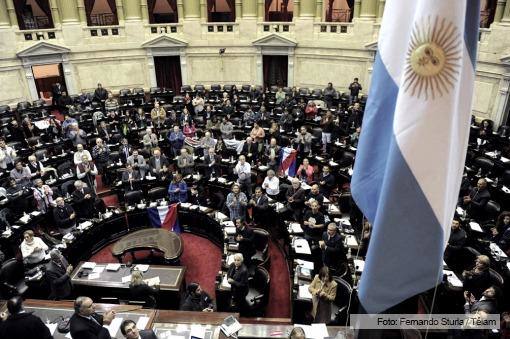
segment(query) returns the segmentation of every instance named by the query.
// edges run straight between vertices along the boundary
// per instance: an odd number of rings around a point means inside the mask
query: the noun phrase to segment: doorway
[[[54,63],[56,64],[34,65],[32,67],[32,71],[38,95],[39,98],[44,100],[51,105],[52,99],[52,86],[57,83],[60,83],[62,90],[67,92],[62,64],[60,63]]]
[[[157,86],[163,88],[172,89],[176,93],[180,93],[182,82],[180,56],[158,56],[154,58],[154,63],[156,76]]]
[[[279,86],[286,87],[288,83],[288,55],[263,55],[263,79],[265,87],[268,88],[271,86]]]

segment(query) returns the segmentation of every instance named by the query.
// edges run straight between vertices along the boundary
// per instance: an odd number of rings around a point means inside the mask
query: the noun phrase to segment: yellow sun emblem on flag
[[[409,92],[411,96],[424,97],[426,101],[430,98],[434,99],[438,96],[442,96],[447,93],[453,88],[455,80],[459,73],[462,50],[462,38],[457,28],[452,22],[436,17],[433,23],[430,16],[415,25],[411,34],[410,43],[406,58],[406,66],[404,72],[404,76],[403,87],[405,92]]]

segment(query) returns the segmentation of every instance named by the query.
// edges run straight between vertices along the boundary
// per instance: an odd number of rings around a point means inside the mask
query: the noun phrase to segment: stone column
[[[498,0],[494,19],[494,22],[500,22],[503,16],[503,13],[505,8],[506,0]]]
[[[496,104],[493,109],[493,113],[495,110],[495,115],[493,119],[496,126],[503,124],[505,119],[508,119],[505,115],[506,110],[505,109],[508,104],[508,96],[510,84],[510,74],[502,74],[502,78],[500,79],[498,95],[497,94]]]
[[[510,1],[506,1],[505,7],[503,12],[503,16],[502,17],[501,22],[504,22],[509,23],[510,21]]]
[[[294,21],[300,16],[301,8],[301,0],[293,0],[294,1],[293,14],[293,21]],[[304,1],[309,1],[307,0],[306,0]]]
[[[10,21],[6,0],[0,0],[0,27],[6,26],[10,26],[11,22]]]
[[[358,18],[360,17],[361,5],[361,0],[355,0],[354,7],[353,12],[354,10],[353,18]]]
[[[184,18],[189,19],[196,19],[200,18],[200,0],[185,0],[182,2],[184,9]]]
[[[184,18],[184,14],[183,1],[185,0],[177,0],[177,8],[178,22],[181,24]]]
[[[78,2],[78,10],[80,22],[81,22],[83,26],[87,26],[87,20],[86,13],[85,9],[84,0],[77,0]],[[66,0],[62,0],[64,1]]]
[[[59,9],[56,2],[58,1],[56,0],[50,0],[50,4],[53,22],[55,28],[57,27],[56,23],[60,24],[61,22],[59,11]]]
[[[302,17],[314,17],[316,13],[316,0],[305,0],[307,1],[302,1],[299,6],[299,16]]]
[[[324,9],[323,5],[324,1],[322,0],[316,0],[316,10],[315,15],[316,21],[320,22],[324,21],[323,17]],[[325,0],[327,1],[329,0]]]
[[[140,7],[141,5],[141,17],[143,22],[145,23],[149,23],[148,12],[147,0],[141,0]]]
[[[200,0],[200,4],[199,2],[200,8],[199,15],[203,22],[207,22],[208,20],[207,2],[207,0]]]
[[[141,4],[140,0],[124,0],[123,2],[125,18],[126,21],[135,21],[140,20],[142,19],[141,8]]]
[[[265,4],[264,0],[257,0],[257,11],[258,21],[263,22],[265,19]]]
[[[362,0],[361,2],[360,17],[362,19],[369,20],[373,20],[376,18],[377,6],[377,0]]]
[[[242,0],[235,0],[235,16],[234,21],[238,22],[241,18],[243,14],[242,11]]]
[[[78,11],[77,2],[76,0],[59,0],[59,5],[62,23],[75,23],[79,21],[79,15]]]
[[[378,0],[377,18],[379,20],[381,20],[383,16],[385,5],[386,0]]]
[[[245,18],[252,18],[257,17],[257,0],[242,0],[242,17]],[[237,14],[236,12],[236,16],[239,16],[238,12]]]
[[[117,15],[118,20],[119,24],[119,25],[125,20],[124,7],[122,1],[123,0],[114,0],[116,1]]]

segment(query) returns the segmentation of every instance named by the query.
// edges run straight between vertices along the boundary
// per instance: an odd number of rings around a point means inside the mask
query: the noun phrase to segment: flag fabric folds
[[[150,222],[153,227],[158,228],[163,228],[176,233],[181,233],[181,227],[178,218],[178,204],[173,204],[169,206],[163,206],[151,207],[147,209]]]
[[[357,204],[373,226],[370,244],[359,288],[359,298],[364,310],[369,313],[380,313],[412,296],[434,287],[441,279],[442,258],[455,208],[463,171],[468,140],[476,59],[479,19],[479,1],[463,0],[453,1],[431,0],[387,0],[379,37],[369,96],[365,111],[351,186],[353,196]]]
[[[281,150],[281,160],[280,169],[283,173],[287,175],[287,176],[294,177],[296,173],[296,163],[297,151],[289,147],[286,147]]]

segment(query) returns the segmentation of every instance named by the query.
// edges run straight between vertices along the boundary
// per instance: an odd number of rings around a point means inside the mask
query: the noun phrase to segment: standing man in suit
[[[337,227],[335,223],[331,223],[327,225],[327,230],[322,234],[322,238],[319,242],[319,245],[322,251],[322,260],[324,265],[331,269],[337,269],[342,262],[347,262],[343,244],[343,238],[338,232]]]
[[[252,207],[252,215],[254,220],[260,225],[265,219],[265,214],[268,210],[268,197],[263,192],[261,187],[256,187],[255,194],[249,202],[248,205]]]
[[[125,338],[130,339],[158,339],[153,330],[140,330],[136,327],[136,323],[132,320],[128,319],[129,320],[124,320],[121,324],[120,329]]]
[[[94,92],[94,101],[100,102],[104,101],[108,98],[108,94],[107,90],[103,88],[101,83],[98,83],[97,87]]]
[[[122,182],[126,190],[126,191],[130,191],[137,190],[139,187],[139,182],[141,178],[139,172],[135,171],[132,166],[128,163],[126,166],[126,170],[123,172],[122,177]]]
[[[121,141],[121,144],[119,148],[119,152],[121,161],[125,164],[127,162],[127,158],[129,157],[133,150],[131,146],[129,144],[127,139],[125,138],[124,137]]]
[[[56,106],[62,94],[63,89],[60,83],[56,82],[58,83],[53,84],[52,87],[52,106]]]
[[[153,156],[149,159],[149,163],[150,173],[160,180],[165,180],[168,175],[169,171],[169,162],[166,156],[162,155],[159,148],[155,148],[153,151]]]
[[[70,332],[73,339],[111,339],[109,332],[103,325],[104,324],[109,325],[115,317],[115,311],[111,310],[107,312],[102,316],[95,312],[95,305],[91,298],[82,296],[79,296],[74,303],[74,308],[75,312],[70,319]]]
[[[234,262],[230,266],[227,275],[227,280],[230,285],[231,283],[232,303],[232,308],[237,311],[243,308],[246,302],[245,298],[248,293],[248,272],[247,268],[243,262],[244,260],[242,253],[235,253],[234,256]]]
[[[59,230],[62,235],[66,234],[76,229],[76,214],[74,210],[70,205],[65,203],[64,199],[62,197],[58,197],[56,200],[57,207],[53,209],[53,214],[55,222]]]
[[[221,175],[220,167],[221,161],[221,157],[215,153],[215,149],[211,147],[208,150],[204,157],[204,174],[206,178],[208,178],[213,177],[211,176],[217,177]]]
[[[138,150],[135,149],[129,157],[127,158],[126,165],[130,165],[134,168],[133,169],[139,172],[141,178],[144,178],[146,173],[147,167],[146,161],[145,160],[143,156],[139,154]]]
[[[85,186],[84,182],[78,180],[74,182],[75,190],[72,195],[72,199],[75,205],[74,205],[77,211],[78,218],[79,217],[88,219],[93,217],[95,213],[95,196],[94,192],[90,188]]]
[[[46,276],[47,280],[50,285],[51,292],[49,298],[55,300],[65,299],[71,296],[72,292],[72,285],[70,275],[73,270],[73,266],[68,264],[67,260],[61,254],[58,249],[53,249],[49,252],[51,261],[46,265]]]
[[[240,218],[235,218],[236,234],[235,239],[239,245],[239,252],[243,255],[245,266],[249,267],[251,263],[251,258],[255,253],[255,249],[253,243],[254,238],[254,234],[253,230],[247,227],[244,221]]]

